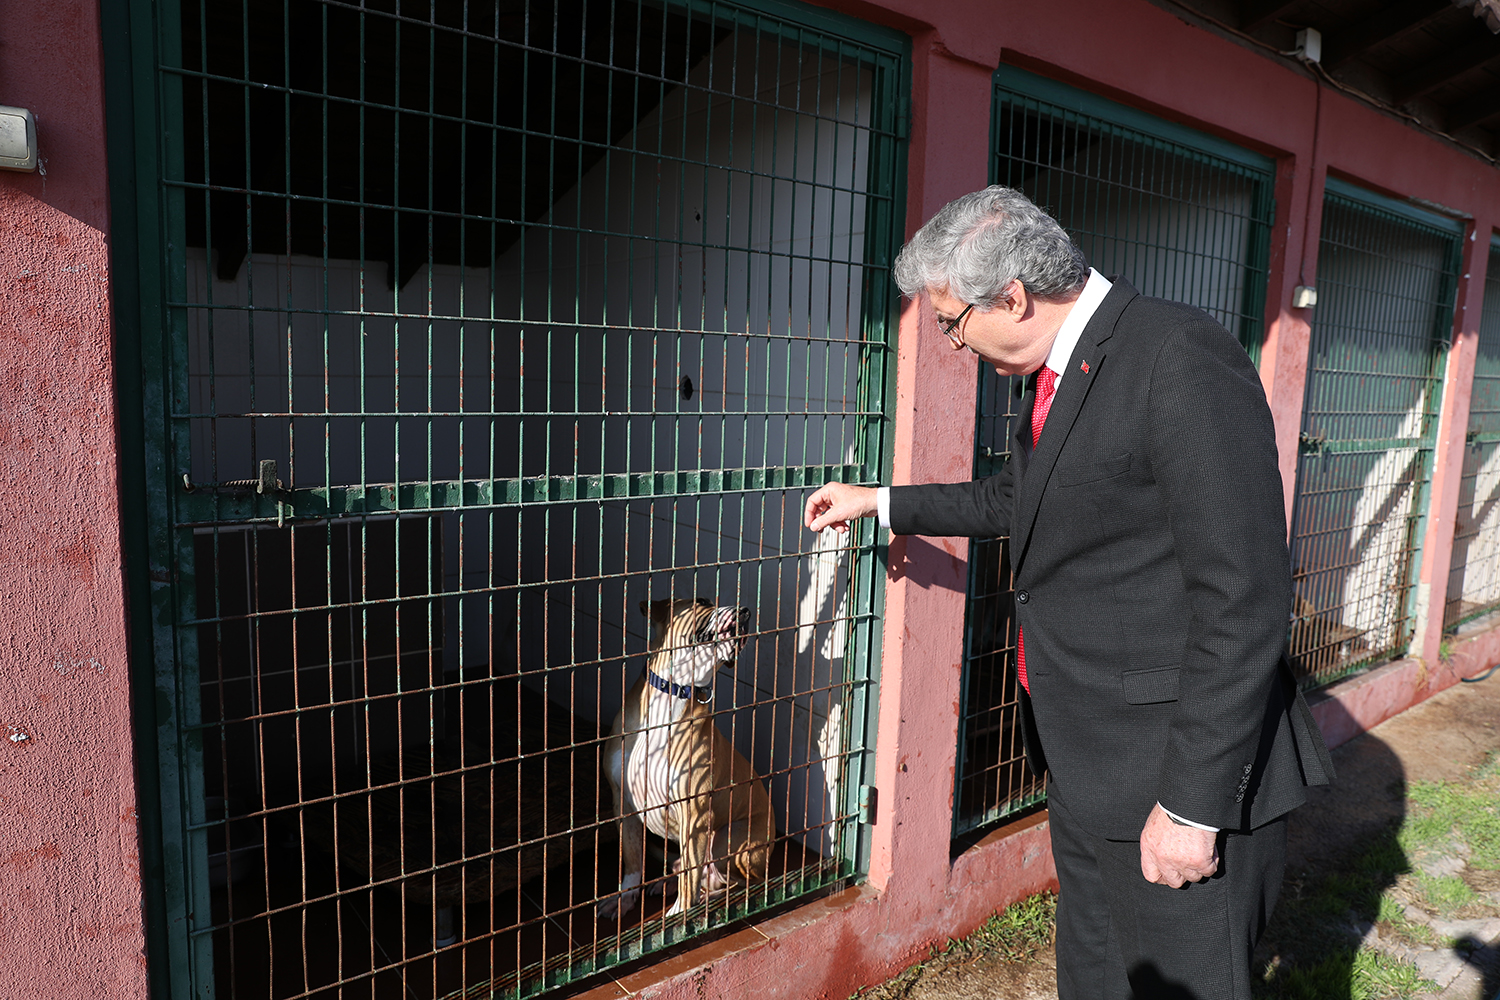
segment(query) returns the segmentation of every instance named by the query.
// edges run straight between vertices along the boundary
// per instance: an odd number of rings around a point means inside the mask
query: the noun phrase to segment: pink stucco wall
[[[145,969],[118,498],[104,116],[97,6],[93,0],[0,0],[0,103],[34,111],[45,174],[0,173],[0,480],[0,518],[6,550],[0,568],[0,810],[0,881],[6,903],[0,910],[0,996],[46,998],[145,996]]]

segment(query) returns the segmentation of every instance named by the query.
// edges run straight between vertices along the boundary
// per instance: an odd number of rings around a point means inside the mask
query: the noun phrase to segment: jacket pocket
[[[1177,701],[1179,691],[1179,666],[1168,666],[1123,672],[1122,687],[1125,702],[1129,704],[1148,704]]]
[[[1056,485],[1061,486],[1072,486],[1107,479],[1124,473],[1130,469],[1132,457],[1129,452],[1107,460],[1066,468],[1059,467],[1056,471]]]

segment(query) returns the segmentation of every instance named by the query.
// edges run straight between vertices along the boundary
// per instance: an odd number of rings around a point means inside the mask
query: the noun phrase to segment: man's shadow
[[[1257,995],[1264,997],[1352,996],[1355,957],[1362,943],[1377,935],[1383,894],[1412,868],[1397,838],[1406,815],[1407,781],[1403,763],[1389,745],[1367,731],[1333,749],[1337,777],[1331,785],[1308,787],[1307,803],[1292,813],[1289,821],[1287,863],[1281,894],[1257,953]],[[1338,702],[1326,701],[1314,710],[1330,742],[1360,728]]]

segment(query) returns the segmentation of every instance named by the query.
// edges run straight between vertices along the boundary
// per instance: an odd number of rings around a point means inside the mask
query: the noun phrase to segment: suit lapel
[[[1103,373],[1107,355],[1106,346],[1126,305],[1140,293],[1122,279],[1114,278],[1111,289],[1090,319],[1075,347],[1051,404],[1040,440],[1032,452],[1030,408],[1034,403],[1034,388],[1023,400],[1026,416],[1019,424],[1015,446],[1031,454],[1017,469],[1016,509],[1012,524],[1012,566],[1017,573],[1022,566],[1041,501],[1053,468],[1096,381]]]

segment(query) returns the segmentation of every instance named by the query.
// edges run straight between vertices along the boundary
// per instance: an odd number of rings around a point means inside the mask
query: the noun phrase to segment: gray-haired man
[[[1283,499],[1272,422],[1257,372],[1224,327],[1194,308],[1141,296],[1128,283],[1093,272],[1059,225],[1018,192],[997,185],[950,202],[916,234],[895,262],[896,280],[908,297],[925,293],[954,349],[969,349],[1002,374],[1029,377],[1009,461],[999,476],[973,482],[874,489],[829,482],[807,500],[804,521],[816,531],[875,514],[897,534],[1011,536],[1023,728],[1030,767],[1047,773],[1053,851],[1059,874],[1058,985],[1060,998],[1248,997],[1251,952],[1276,900],[1285,857],[1285,815],[1304,800],[1304,785],[1329,781],[1332,765],[1283,654],[1291,595]]]

